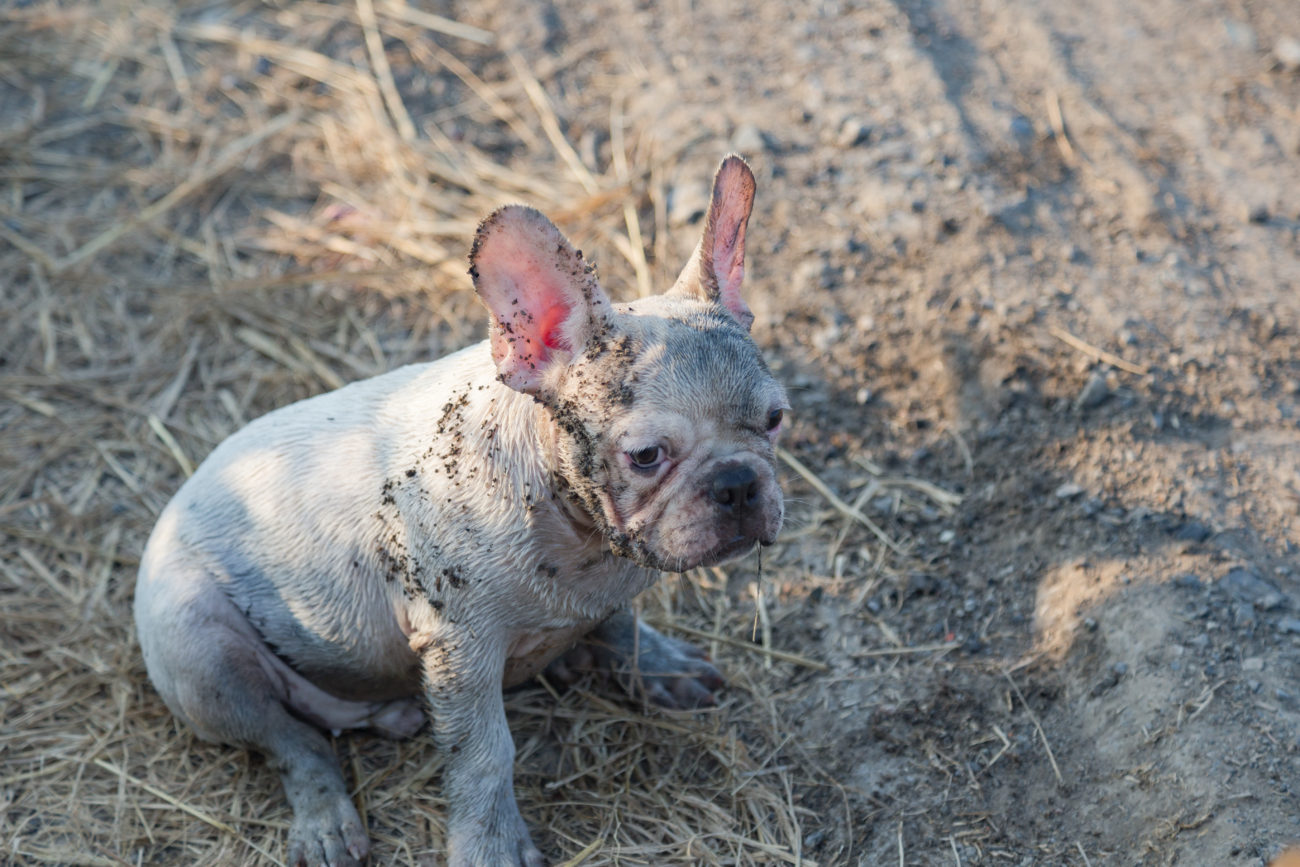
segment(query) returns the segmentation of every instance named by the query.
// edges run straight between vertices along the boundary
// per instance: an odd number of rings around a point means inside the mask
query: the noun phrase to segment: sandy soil
[[[757,337],[794,398],[788,451],[841,505],[789,465],[790,527],[770,555],[652,593],[654,616],[733,639],[714,648],[734,680],[718,713],[630,724],[651,750],[626,787],[666,791],[672,819],[608,796],[630,711],[611,695],[550,696],[539,687],[515,699],[523,808],[550,858],[598,863],[1262,865],[1300,837],[1300,25],[1293,1],[921,0],[763,4],[592,1],[489,2],[439,4],[435,11],[496,35],[491,45],[419,28],[376,2],[392,81],[412,126],[406,138],[350,5],[22,7],[0,31],[0,258],[8,275],[0,350],[1,594],[0,859],[15,863],[238,863],[281,856],[285,814],[273,775],[255,761],[199,743],[173,723],[144,680],[128,619],[132,570],[152,517],[192,463],[245,418],[334,384],[461,345],[483,334],[459,264],[476,214],[509,197],[546,207],[594,255],[615,295],[666,285],[693,243],[711,169],[729,149],[746,154],[760,179],[748,267]],[[360,736],[340,740],[377,839],[376,863],[437,863],[441,810],[431,749]],[[169,205],[78,260],[81,245],[161,199],[235,137],[286,110],[283,69],[301,77],[293,124],[248,146]],[[353,69],[367,70],[397,134],[352,138],[334,96]],[[429,143],[478,154],[476,188],[421,148]],[[419,43],[456,53],[471,77],[431,66]],[[798,659],[763,665],[761,635]],[[639,221],[641,252],[632,250],[624,201]],[[567,753],[581,728],[590,766]],[[280,277],[335,269],[349,280]]]

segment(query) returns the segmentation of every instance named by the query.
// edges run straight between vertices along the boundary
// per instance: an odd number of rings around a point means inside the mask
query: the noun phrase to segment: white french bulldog
[[[665,295],[612,304],[579,251],[540,212],[520,206],[502,207],[479,226],[470,257],[474,286],[491,314],[490,339],[432,363],[409,366],[269,413],[220,444],[164,510],[142,556],[134,611],[148,674],[171,710],[205,739],[261,751],[280,774],[293,811],[288,859],[291,864],[356,865],[370,845],[323,729],[373,728],[394,736],[410,736],[428,719],[445,763],[449,865],[540,865],[543,861],[520,815],[513,792],[513,748],[501,692],[553,663],[561,673],[589,661],[613,670],[659,704],[686,709],[710,704],[722,679],[702,653],[637,621],[624,606],[663,570],[679,572],[733,558],[774,541],[784,518],[773,447],[788,402],[748,334],[753,316],[741,296],[745,233],[754,194],[754,176],[740,157],[729,156],[717,173],[702,240],[676,284]]]

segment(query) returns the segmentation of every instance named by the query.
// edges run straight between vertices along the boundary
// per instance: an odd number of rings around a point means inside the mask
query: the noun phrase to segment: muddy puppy
[[[279,773],[292,808],[289,863],[353,865],[367,856],[369,842],[323,730],[371,727],[392,736],[410,736],[428,719],[445,763],[448,863],[452,865],[541,865],[516,803],[512,777],[514,752],[501,690],[566,659],[597,660],[631,677],[651,700],[680,709],[708,705],[722,678],[700,652],[637,621],[624,607],[659,575],[722,562],[774,541],[784,519],[773,448],[788,401],[749,336],[752,314],[741,295],[746,230],[755,183],[747,164],[732,155],[718,169],[702,240],[675,285],[665,295],[612,304],[580,252],[539,212],[519,205],[502,208],[481,223],[470,256],[473,285],[491,314],[490,339],[432,363],[409,366],[269,413],[219,445],[164,510],[143,554],[134,603],[139,636],[150,678],[172,711],[205,739],[261,751]]]

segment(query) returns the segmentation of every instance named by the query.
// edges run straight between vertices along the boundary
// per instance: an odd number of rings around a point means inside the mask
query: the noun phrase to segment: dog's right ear
[[[502,382],[519,391],[536,395],[543,392],[547,371],[567,363],[607,321],[612,313],[609,299],[598,284],[593,269],[548,218],[534,209],[514,204],[497,210],[479,225],[470,256],[470,274],[479,297],[491,313],[490,335],[492,354]]]

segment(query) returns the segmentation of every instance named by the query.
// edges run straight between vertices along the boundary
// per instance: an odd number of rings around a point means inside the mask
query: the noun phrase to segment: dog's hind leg
[[[337,759],[321,731],[289,711],[289,686],[282,671],[267,659],[271,654],[218,588],[203,579],[138,589],[136,611],[141,643],[150,677],[172,711],[206,740],[260,751],[279,774],[293,813],[289,834],[289,865],[358,866],[370,849],[366,833],[350,797]]]

